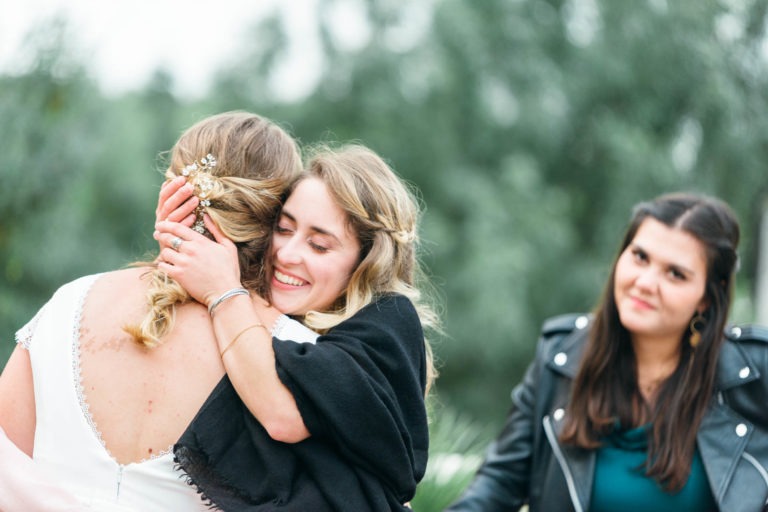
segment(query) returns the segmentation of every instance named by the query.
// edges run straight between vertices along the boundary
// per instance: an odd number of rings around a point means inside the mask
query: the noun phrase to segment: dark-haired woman
[[[565,315],[545,322],[534,362],[512,394],[512,406],[502,433],[489,447],[486,458],[461,498],[448,509],[452,512],[518,510],[526,503],[534,511],[756,511],[765,506],[768,490],[768,330],[755,326],[726,326],[737,259],[739,225],[730,207],[715,198],[689,194],[669,194],[636,206],[599,305],[592,315]]]

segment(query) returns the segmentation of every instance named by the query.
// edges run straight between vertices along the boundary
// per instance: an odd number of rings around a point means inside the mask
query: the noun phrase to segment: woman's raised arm
[[[271,328],[280,313],[258,297],[251,298],[248,294],[228,295],[233,290],[242,289],[236,245],[225,237],[206,215],[206,228],[215,236],[215,242],[189,228],[173,222],[159,222],[156,227],[158,240],[165,248],[161,252],[158,267],[183,286],[192,297],[211,308],[213,324],[223,362],[231,381],[244,403],[273,439],[289,443],[302,441],[310,435],[297,408],[293,396],[277,375],[272,341]],[[177,238],[182,241],[176,243],[177,249],[169,248]],[[227,294],[228,298],[218,301]]]

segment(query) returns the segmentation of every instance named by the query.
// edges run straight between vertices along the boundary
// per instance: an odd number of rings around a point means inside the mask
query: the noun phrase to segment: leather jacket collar
[[[762,487],[761,496],[768,493],[768,445],[764,432],[756,432],[756,426],[728,405],[730,394],[741,402],[748,393],[748,384],[761,379],[761,371],[740,345],[733,341],[745,335],[744,328],[735,327],[729,330],[720,353],[712,407],[705,413],[697,435],[697,445],[702,458],[713,494],[721,510],[759,510],[743,503],[747,496],[755,495],[753,484]],[[596,454],[592,451],[561,445],[559,438],[562,429],[565,404],[553,404],[551,411],[542,420],[547,439],[555,457],[563,472],[574,509],[578,512],[589,509]],[[552,371],[572,381],[577,373],[588,329],[577,329],[571,335],[563,337],[550,353],[546,366]]]

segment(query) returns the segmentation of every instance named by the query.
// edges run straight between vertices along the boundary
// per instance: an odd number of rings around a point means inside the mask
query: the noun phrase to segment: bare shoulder
[[[145,290],[149,279],[150,273],[152,269],[148,267],[131,267],[103,273],[99,277],[94,284],[93,291],[97,291],[101,288],[107,289],[116,288],[136,288],[141,287]]]
[[[148,286],[150,268],[126,268],[101,274],[93,284],[88,296],[89,307],[106,308],[138,303],[144,300]]]
[[[148,277],[147,269],[137,268],[128,268],[105,273],[98,276],[92,285],[85,298],[81,314],[82,342],[86,348],[97,341],[112,340],[125,341],[131,337],[123,330],[124,326],[140,323],[147,310],[147,303]]]

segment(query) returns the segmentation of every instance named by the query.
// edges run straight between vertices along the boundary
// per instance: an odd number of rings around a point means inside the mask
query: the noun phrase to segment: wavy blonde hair
[[[168,180],[180,175],[186,166],[210,154],[215,156],[217,164],[210,172],[213,187],[208,196],[211,204],[204,209],[221,231],[237,245],[243,286],[264,294],[263,261],[283,193],[290,182],[302,172],[302,161],[298,146],[290,135],[271,120],[251,113],[237,111],[219,114],[203,119],[185,131],[171,150],[169,166],[164,174]],[[153,266],[147,297],[149,310],[139,325],[124,328],[137,342],[148,347],[156,346],[173,327],[176,305],[190,301],[191,297],[181,286],[157,268],[154,263],[145,262],[136,264]]]
[[[417,250],[419,242],[418,230],[421,213],[420,202],[414,189],[398,177],[381,157],[365,146],[350,143],[337,149],[324,145],[312,147],[306,170],[290,187],[290,192],[303,180],[311,177],[320,179],[327,187],[334,200],[346,214],[349,225],[361,244],[360,261],[352,275],[344,293],[327,312],[309,311],[302,320],[306,326],[323,333],[351,316],[382,294],[397,293],[408,297],[415,306],[424,329],[440,333],[439,317],[424,292],[429,284],[417,258]],[[437,376],[431,345],[425,338],[425,349],[427,356],[427,393]]]

